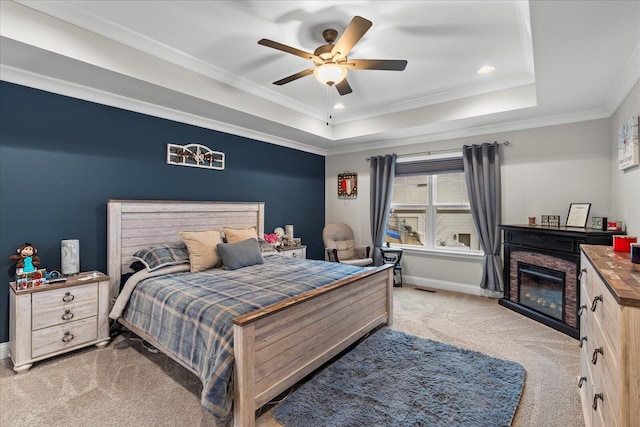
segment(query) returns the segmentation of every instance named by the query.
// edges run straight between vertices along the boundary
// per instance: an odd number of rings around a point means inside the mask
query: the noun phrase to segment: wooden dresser
[[[581,245],[580,307],[579,311],[580,323],[581,366],[579,384],[584,417],[586,426],[608,426],[635,427],[640,426],[640,270],[634,270],[628,252],[614,252],[610,246]]]
[[[99,348],[106,346],[110,339],[108,314],[109,310],[109,277],[100,272],[86,272],[68,278],[66,282],[57,283],[26,289],[16,289],[15,281],[10,284],[10,355],[14,364],[14,370],[20,373],[28,370],[34,362],[80,348],[95,344]]]

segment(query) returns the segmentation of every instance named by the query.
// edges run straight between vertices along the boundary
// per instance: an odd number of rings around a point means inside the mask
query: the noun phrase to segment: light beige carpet
[[[103,350],[92,347],[35,364],[27,373],[19,375],[12,372],[10,358],[0,362],[0,425],[4,427],[27,426],[214,426],[212,417],[200,407],[200,382],[195,376],[162,354],[151,354],[138,343],[119,336]],[[525,387],[514,421],[514,426],[570,427],[583,425],[577,383],[579,368],[579,348],[576,340],[498,305],[496,300],[441,291],[433,293],[406,287],[394,289],[394,329],[518,362],[526,369]],[[257,426],[280,426],[271,416],[271,409],[267,409],[258,417]]]

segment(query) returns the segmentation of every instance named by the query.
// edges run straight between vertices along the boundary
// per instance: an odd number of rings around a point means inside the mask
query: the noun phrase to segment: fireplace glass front
[[[562,321],[564,320],[564,300],[565,274],[564,272],[530,264],[518,262],[518,299],[519,304]]]

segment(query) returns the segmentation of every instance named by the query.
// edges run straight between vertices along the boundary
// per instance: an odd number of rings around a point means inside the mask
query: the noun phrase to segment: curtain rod
[[[410,153],[398,155],[398,157],[404,157],[420,155],[428,155],[442,153],[453,152],[457,152],[462,149],[460,148],[454,148],[450,149],[445,149],[428,151],[422,152]],[[499,145],[510,146],[510,141],[506,141],[502,143],[497,144]],[[366,161],[370,161],[370,157],[366,157]],[[497,140],[493,142],[497,143]]]

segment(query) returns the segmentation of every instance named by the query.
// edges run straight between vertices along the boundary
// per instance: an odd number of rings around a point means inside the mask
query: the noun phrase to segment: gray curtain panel
[[[372,256],[375,266],[383,265],[382,256],[380,249],[384,242],[389,215],[391,201],[393,193],[393,181],[397,156],[396,154],[372,157],[370,160],[370,191],[371,207],[370,211],[371,217],[371,231],[373,246],[373,254]]]
[[[501,185],[499,147],[499,143],[484,143],[480,145],[463,145],[463,155],[465,175],[472,215],[478,232],[480,245],[485,254],[483,262],[483,274],[480,287],[492,291],[503,291],[502,263],[500,258],[501,236],[499,225],[501,221]]]

